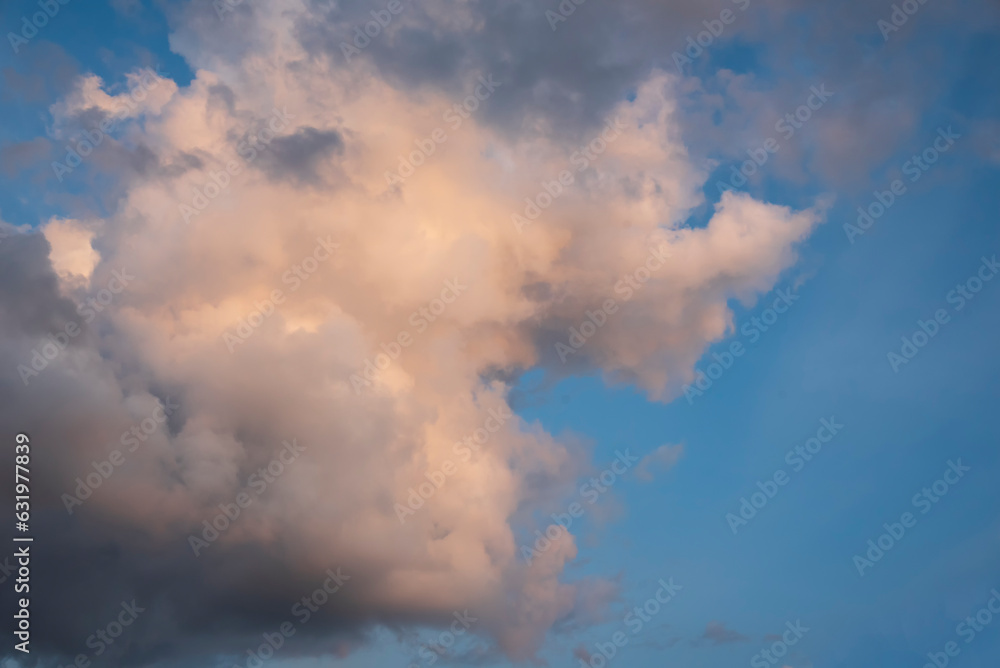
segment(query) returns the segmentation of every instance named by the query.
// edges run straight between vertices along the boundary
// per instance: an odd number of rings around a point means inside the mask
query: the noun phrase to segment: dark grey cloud
[[[9,336],[29,336],[44,335],[61,330],[68,322],[77,318],[75,304],[60,295],[57,278],[53,272],[48,256],[51,247],[42,235],[36,233],[28,234],[17,232],[11,227],[0,222],[0,322]]]
[[[342,155],[344,148],[343,136],[335,130],[320,130],[308,127],[299,130],[290,135],[276,137],[260,155],[259,165],[270,177],[277,180],[286,179],[303,184],[316,184],[322,181],[321,168],[330,157]]]
[[[309,52],[324,54],[339,67],[357,66],[358,60],[370,60],[383,76],[402,88],[436,87],[458,98],[468,94],[464,87],[479,75],[491,74],[504,88],[484,106],[483,117],[503,128],[523,131],[531,124],[524,124],[525,115],[550,121],[544,132],[561,133],[598,123],[610,106],[619,101],[650,68],[650,60],[629,51],[631,28],[625,18],[628,9],[614,3],[587,2],[553,32],[545,15],[546,5],[491,1],[471,3],[444,3],[434,6],[434,13],[417,3],[405,3],[402,13],[350,64],[346,62],[340,43],[352,43],[353,29],[371,20],[370,6],[362,3],[341,4],[333,12],[324,2],[313,2],[313,16],[298,23],[298,36]],[[439,18],[447,15],[459,17],[469,15],[475,29],[458,28],[460,21],[444,26]],[[661,49],[677,26],[673,22],[657,42]]]
[[[236,97],[233,91],[223,83],[212,85],[209,90],[210,96],[210,112],[215,108],[222,109],[230,115],[236,115]]]

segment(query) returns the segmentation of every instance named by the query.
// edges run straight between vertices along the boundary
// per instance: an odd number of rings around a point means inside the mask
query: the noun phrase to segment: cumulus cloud
[[[585,467],[579,447],[515,416],[476,442],[491,411],[506,411],[512,377],[537,366],[555,375],[599,371],[611,382],[633,382],[658,400],[673,398],[706,347],[732,330],[731,299],[751,303],[796,262],[796,247],[823,218],[820,209],[795,210],[727,192],[703,226],[687,226],[707,174],[690,160],[680,130],[675,76],[649,71],[633,94],[608,105],[597,126],[580,125],[576,134],[518,134],[488,121],[489,99],[456,130],[444,118],[457,100],[453,89],[409,87],[375,71],[351,70],[293,35],[312,9],[288,0],[235,16],[251,45],[222,52],[219,42],[187,28],[173,42],[197,71],[189,86],[165,82],[141,105],[142,123],[129,127],[157,167],[132,178],[113,212],[97,221],[51,221],[41,233],[13,230],[0,246],[0,368],[4,368],[0,422],[7,431],[28,431],[46,454],[35,462],[40,531],[54,537],[40,561],[38,634],[49,653],[68,657],[121,600],[135,598],[150,609],[116,659],[125,667],[158,658],[206,662],[216,654],[236,655],[289,617],[289,609],[339,567],[351,578],[288,645],[288,655],[344,652],[376,624],[449,624],[456,611],[468,610],[480,620],[474,630],[515,660],[533,658],[550,628],[567,619],[594,619],[615,588],[570,581],[564,567],[578,554],[574,537],[566,532],[529,565],[517,558],[517,520],[550,489],[569,485]],[[52,110],[57,121],[110,111],[116,98],[89,74]],[[243,492],[255,501],[196,557],[188,539]],[[125,463],[69,515],[65,498],[115,449],[125,451]],[[555,346],[608,299],[619,307],[564,363]],[[574,178],[530,225],[519,228],[512,217],[568,169]],[[293,438],[306,450],[258,495],[251,480]],[[448,134],[403,183],[385,177],[439,128]],[[71,321],[81,332],[25,380],[20,372]],[[403,523],[395,509],[435,471],[452,471]],[[590,146],[606,121],[625,128],[579,168],[580,147]],[[165,419],[129,451],[128,429],[162,413]],[[457,76],[463,99],[487,71]],[[656,271],[641,274],[654,248],[669,256]],[[680,451],[659,449],[647,465],[663,465]],[[101,309],[85,307],[104,290],[111,296]],[[463,288],[445,301],[448,283]]]
[[[636,468],[636,477],[643,482],[651,482],[658,473],[667,471],[677,464],[684,452],[684,446],[680,444],[674,445],[666,444],[659,447],[643,457]]]
[[[705,630],[700,638],[701,641],[710,643],[715,646],[726,644],[744,642],[748,642],[750,638],[732,629],[727,628],[724,623],[716,621],[711,621],[707,625]]]
[[[101,130],[101,123],[106,122],[106,127],[116,125],[121,121],[145,115],[156,115],[176,93],[177,85],[157,71],[147,68],[128,73],[122,91],[108,92],[101,78],[93,74],[80,75],[71,91],[50,108],[53,120],[54,132],[57,136],[65,135],[78,124],[91,131]]]

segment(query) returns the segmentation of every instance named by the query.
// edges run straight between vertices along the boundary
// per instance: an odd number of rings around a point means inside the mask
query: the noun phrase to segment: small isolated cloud
[[[680,444],[675,445],[665,444],[643,457],[636,469],[636,477],[642,482],[651,482],[655,477],[657,473],[665,472],[670,469],[678,462],[684,451],[684,446]]]
[[[714,646],[733,643],[748,642],[750,638],[736,631],[726,628],[725,624],[717,621],[710,621],[707,626],[699,641],[711,643]]]

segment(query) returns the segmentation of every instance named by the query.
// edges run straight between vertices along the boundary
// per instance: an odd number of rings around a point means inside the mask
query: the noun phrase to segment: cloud
[[[88,279],[100,258],[99,254],[92,248],[91,243],[95,233],[77,220],[68,220],[52,219],[42,229],[43,234],[50,245],[51,249],[49,256],[55,273],[65,281],[73,278]]]
[[[699,640],[711,643],[714,646],[726,644],[745,642],[749,642],[750,638],[731,629],[726,628],[724,623],[716,621],[711,621],[707,625],[705,630]]]
[[[266,152],[262,153],[261,163],[270,177],[276,180],[289,179],[302,183],[317,183],[320,179],[319,170],[324,160],[334,155],[342,155],[344,148],[343,137],[335,130],[322,131],[308,127],[299,130],[293,135],[276,137]]]
[[[657,472],[663,472],[672,468],[679,460],[684,452],[684,446],[680,444],[675,445],[665,444],[643,457],[636,468],[636,477],[642,482],[650,482],[654,479]]]
[[[129,125],[130,141],[147,149],[150,166],[142,171],[111,161],[94,166],[119,176],[123,195],[99,221],[80,215],[31,233],[15,232],[0,245],[1,425],[7,432],[28,431],[49,453],[35,463],[38,533],[52,537],[38,564],[37,607],[55,612],[36,620],[41,655],[69,657],[122,600],[135,598],[151,610],[112,653],[119,666],[165,659],[195,666],[238,654],[289,618],[291,606],[322,583],[326,570],[340,568],[352,578],[281,651],[291,656],[336,652],[359,645],[373,625],[448,625],[455,611],[468,610],[480,620],[474,631],[515,661],[534,658],[550,629],[567,620],[596,620],[616,588],[568,580],[564,567],[577,556],[576,538],[566,532],[528,566],[517,555],[518,518],[541,499],[538,490],[569,487],[584,466],[577,446],[515,417],[468,455],[456,445],[483,426],[490,410],[506,408],[512,380],[531,367],[557,375],[600,372],[611,382],[633,382],[659,401],[674,398],[704,350],[732,330],[731,299],[752,303],[797,262],[796,248],[823,219],[820,209],[795,210],[727,193],[700,227],[685,222],[702,205],[705,171],[688,156],[678,117],[678,78],[658,70],[646,72],[632,95],[606,98],[596,129],[582,121],[554,134],[512,133],[486,110],[508,90],[502,87],[401,184],[388,184],[385,174],[446,122],[454,91],[403,84],[395,76],[349,70],[289,36],[314,10],[287,0],[209,24],[185,23],[172,41],[197,71],[189,86],[166,81],[135,107],[143,122]],[[307,449],[197,558],[188,539],[242,493],[254,493],[251,479],[293,438]],[[124,434],[165,405],[169,396],[180,405],[70,517],[63,497],[126,443]],[[59,128],[110,112],[119,100],[96,76],[87,76],[51,109]],[[408,49],[468,90],[484,72],[448,69],[448,40],[422,46],[420,35],[399,34]],[[565,365],[555,346],[609,298],[620,308]],[[25,385],[17,369],[71,320],[84,332]],[[568,169],[574,182],[522,233],[511,217]],[[403,525],[394,508],[448,463],[455,470]],[[582,170],[574,162],[604,124],[618,119],[626,129]],[[254,147],[240,144],[276,107],[288,108],[292,124]],[[80,309],[123,270],[136,278],[88,321]],[[404,334],[409,340],[361,391],[351,380]],[[665,248],[671,258],[647,280],[638,273],[654,248]],[[473,31],[471,9],[447,18],[447,32]],[[468,287],[452,304],[435,303],[448,280]],[[328,260],[310,263],[318,238],[340,244]],[[231,353],[224,341],[246,323],[251,331]],[[89,277],[86,283],[59,282],[58,272]],[[262,306],[277,290],[283,298],[270,310]],[[637,287],[620,287],[628,275],[639,276]],[[182,204],[199,212],[185,223]],[[445,5],[425,9],[441,19]]]
[[[26,234],[16,228],[0,221],[0,260],[0,320],[3,324],[3,329],[16,339],[35,337],[40,338],[52,331],[60,330],[65,322],[75,317],[75,310],[71,301],[60,294],[58,279],[49,260],[51,247],[41,234]]]
[[[96,74],[83,75],[76,80],[73,89],[50,109],[54,122],[54,130],[57,136],[69,137],[71,128],[81,127],[93,133],[101,130],[101,122],[107,119],[113,126],[122,121],[144,115],[154,115],[160,112],[165,104],[176,94],[177,86],[173,81],[147,67],[127,74],[125,89],[113,95],[105,90],[103,81]]]
[[[0,170],[9,177],[13,177],[19,172],[34,168],[41,164],[51,151],[51,147],[47,139],[41,138],[37,138],[24,142],[15,143],[0,147]]]
[[[572,652],[573,658],[577,659],[585,663],[585,664],[589,664],[591,659],[591,653],[587,650],[585,646],[579,644]]]

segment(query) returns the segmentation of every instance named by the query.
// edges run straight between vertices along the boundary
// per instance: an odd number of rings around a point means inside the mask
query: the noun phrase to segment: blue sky
[[[834,93],[741,188],[756,200],[800,210],[816,206],[824,219],[796,245],[797,260],[777,269],[767,288],[725,300],[733,314],[725,335],[707,339],[691,372],[703,372],[738,341],[746,350],[697,396],[690,378],[673,379],[662,398],[644,384],[642,370],[593,360],[569,369],[540,355],[527,367],[511,364],[506,398],[527,432],[535,428],[568,445],[573,461],[549,490],[521,500],[508,520],[518,547],[581,497],[580,486],[626,450],[643,459],[664,446],[684,446],[680,457],[647,480],[630,468],[572,525],[577,553],[559,574],[560,582],[582,584],[575,608],[552,623],[534,657],[552,668],[603,665],[597,657],[618,630],[628,639],[607,665],[652,666],[924,666],[952,640],[961,651],[948,665],[980,667],[1000,658],[1000,617],[968,641],[955,628],[985,607],[1000,586],[1000,515],[998,441],[1000,278],[991,267],[1000,253],[1000,90],[994,65],[1000,52],[1000,16],[987,3],[967,2],[948,8],[928,0],[901,30],[883,39],[876,22],[893,8],[846,1],[824,9],[793,2],[756,5],[663,3],[649,23],[677,14],[679,26],[655,48],[646,44],[655,28],[622,22],[606,29],[571,17],[542,52],[568,60],[537,77],[554,88],[580,86],[581,111],[566,112],[553,131],[586,136],[588,117],[630,99],[614,87],[634,88],[657,66],[674,75],[672,53],[727,6],[736,8],[736,20],[679,79],[679,137],[704,180],[684,226],[709,227],[720,198],[716,183],[777,133],[775,123],[825,81]],[[147,177],[124,158],[91,163],[63,184],[53,178],[49,163],[64,153],[52,108],[85,72],[99,75],[107,91],[126,90],[126,75],[142,67],[156,68],[184,94],[201,70],[246,56],[260,34],[240,45],[222,30],[215,44],[188,3],[70,2],[17,53],[0,48],[4,123],[0,125],[0,218],[27,235],[55,219],[119,219],[122,199]],[[365,612],[330,637],[346,638],[344,654],[274,659],[275,667],[342,666],[439,665],[521,665],[491,631],[479,629],[443,655],[418,652],[447,628],[438,615],[385,613],[367,599],[354,603]],[[371,70],[416,99],[456,88],[453,62],[490,63],[494,42],[512,50],[530,47],[501,32],[481,37],[489,46],[444,40],[433,49],[405,51],[406,37],[364,53]],[[498,136],[517,136],[525,109],[556,103],[515,77],[511,101],[490,106],[481,126]],[[735,534],[727,517],[780,470],[788,481]],[[683,588],[635,634],[624,619],[670,579]],[[860,575],[855,560],[908,511],[916,523]],[[907,190],[860,236],[847,228],[898,178]],[[942,309],[948,318],[910,360],[894,370],[889,357]],[[785,456],[817,434],[824,420],[844,425],[800,471]],[[948,128],[959,137],[916,181],[905,166]],[[144,118],[135,118],[117,139],[123,155],[136,156],[138,146],[161,147]],[[960,462],[969,469],[930,507],[913,501]],[[796,621],[809,630],[775,663],[759,657]],[[594,59],[572,63],[578,45],[562,34],[574,30],[597,34]],[[796,299],[765,331],[753,324],[783,292]],[[5,33],[35,6],[19,0],[5,4],[0,17]],[[102,357],[142,367],[138,350],[106,342]],[[229,665],[221,649],[204,663],[143,662],[141,651],[133,665]],[[360,16],[379,6],[345,2],[339,11]],[[95,226],[101,254],[120,240]],[[161,374],[150,386],[184,387],[184,380]],[[573,68],[592,72],[591,83],[579,84]],[[428,24],[416,24],[410,37],[418,45]],[[578,319],[555,319],[556,336]],[[490,3],[477,3],[471,13],[500,11]],[[237,8],[253,21],[256,1]],[[13,429],[16,419],[4,412],[0,423]],[[67,526],[63,514],[45,527]],[[973,297],[955,297],[963,284]]]

